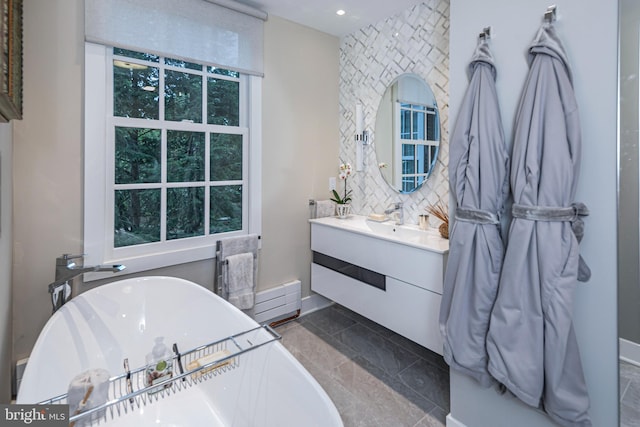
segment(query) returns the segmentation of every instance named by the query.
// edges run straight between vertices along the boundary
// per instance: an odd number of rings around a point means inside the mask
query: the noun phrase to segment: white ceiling
[[[247,4],[271,14],[340,37],[352,33],[361,28],[397,14],[421,2],[420,0],[238,0],[241,2]],[[340,8],[347,13],[341,17],[335,14]]]

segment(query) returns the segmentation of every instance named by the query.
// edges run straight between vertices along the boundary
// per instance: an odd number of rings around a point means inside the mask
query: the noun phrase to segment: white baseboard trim
[[[301,315],[309,314],[313,312],[327,307],[333,304],[334,302],[316,293],[312,293],[311,295],[301,299]]]
[[[640,344],[621,338],[619,340],[619,356],[620,360],[639,366],[640,366]]]
[[[449,413],[446,418],[446,427],[466,427],[465,425],[458,421]]]

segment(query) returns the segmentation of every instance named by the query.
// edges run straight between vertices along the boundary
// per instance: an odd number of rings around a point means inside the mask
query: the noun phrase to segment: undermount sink
[[[343,229],[407,245],[442,253],[447,252],[449,248],[449,242],[441,237],[437,229],[432,229],[422,230],[416,225],[408,224],[402,225],[398,225],[392,220],[382,222],[371,220],[364,216],[358,215],[352,215],[343,219],[335,217],[329,217],[310,220],[312,222]]]
[[[391,221],[382,222],[366,219],[366,226],[373,232],[388,235],[394,235],[401,239],[420,239],[427,238],[431,236],[438,236],[435,231],[429,230],[423,230],[417,227],[409,225],[398,225]]]

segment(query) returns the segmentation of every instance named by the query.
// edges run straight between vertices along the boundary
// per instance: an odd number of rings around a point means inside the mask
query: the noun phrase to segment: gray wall
[[[591,399],[593,426],[616,426],[618,413],[616,302],[617,264],[616,260],[617,120],[617,2],[604,2],[600,0],[558,0],[559,19],[556,27],[566,49],[574,74],[574,86],[580,111],[583,140],[582,170],[576,200],[586,203],[591,213],[586,220],[586,233],[581,245],[581,252],[593,270],[591,280],[585,284],[579,284],[575,296],[574,320]],[[506,137],[511,138],[516,109],[528,68],[525,53],[542,21],[542,16],[550,2],[546,0],[513,1],[509,0],[484,0],[480,2],[465,0],[451,0],[450,53],[450,86],[451,126],[456,116],[468,81],[465,72],[479,33],[486,26],[493,26],[491,45],[497,68],[497,87]],[[466,377],[451,373],[451,413],[454,419],[468,427],[552,426],[550,419],[516,400],[498,394],[493,390],[483,390]]]
[[[618,299],[619,337],[640,344],[640,277],[639,266],[640,262],[639,239],[639,198],[638,147],[639,139],[638,107],[639,99],[638,92],[640,37],[640,7],[637,0],[620,0],[621,13],[620,40],[620,138],[619,215],[619,239],[618,243],[619,269],[619,295]]]
[[[12,124],[0,124],[0,378],[11,378],[12,332],[12,290],[11,283],[12,261],[12,133]],[[11,396],[11,387],[9,381],[1,381],[0,386],[0,403],[9,403]]]
[[[15,122],[13,140],[14,201],[13,250],[13,361],[27,356],[52,311],[46,286],[54,280],[55,258],[64,253],[81,253],[83,246],[82,148],[83,144],[83,65],[84,21],[82,0],[32,0],[24,2],[24,120]],[[335,160],[338,155],[338,38],[271,16],[265,25],[265,77],[263,81],[262,236],[258,289],[262,290],[298,279],[303,282],[303,297],[310,293],[310,250],[308,198],[326,198],[328,177],[335,176]],[[177,276],[211,287],[213,275],[213,262],[208,260],[145,273]],[[6,302],[4,276],[0,276],[0,304]],[[10,379],[0,370],[1,389]],[[79,287],[76,292],[86,290],[92,284]]]

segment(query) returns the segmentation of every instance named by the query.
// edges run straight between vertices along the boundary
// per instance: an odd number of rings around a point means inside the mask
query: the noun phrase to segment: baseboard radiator
[[[298,280],[256,293],[255,300],[254,319],[261,324],[265,323],[278,324],[292,319],[296,317],[300,314],[301,304],[301,282]]]

